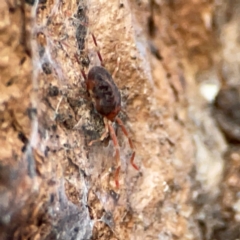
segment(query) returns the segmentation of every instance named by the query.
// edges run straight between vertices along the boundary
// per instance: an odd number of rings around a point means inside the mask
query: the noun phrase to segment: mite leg
[[[115,173],[115,179],[116,187],[119,188],[119,180],[120,164],[120,153],[118,141],[114,130],[111,123],[108,123],[108,126],[111,138],[112,138],[114,146],[116,151],[116,155],[115,158],[116,156],[117,166],[118,166]]]
[[[99,141],[103,141],[108,135],[109,131],[108,125],[108,121],[107,118],[103,117],[105,118],[103,118],[105,126],[105,131],[104,132],[99,139],[93,140],[88,144],[90,146],[94,143]]]
[[[87,77],[83,67],[81,67],[81,73],[86,83],[87,80]],[[81,66],[81,64],[78,58],[77,54],[74,54],[74,56],[79,65]]]
[[[83,68],[81,69],[81,73],[85,81],[86,83],[87,81],[87,77],[85,72]]]
[[[135,154],[135,152],[133,144],[131,139],[128,134],[127,130],[124,125],[121,119],[117,117],[116,118],[116,122],[118,123],[122,130],[124,134],[128,139],[129,143],[130,146],[133,151],[132,155],[130,159],[130,162],[133,167],[137,170],[139,170],[139,169],[134,162]]]
[[[112,75],[113,80],[114,79],[116,75],[116,74],[119,70],[120,61],[120,57],[118,57],[117,61],[117,65]]]
[[[101,63],[101,67],[102,65],[104,68],[104,63],[102,57],[98,48],[98,46],[96,38],[92,32],[92,36],[94,43],[97,48],[97,54]]]

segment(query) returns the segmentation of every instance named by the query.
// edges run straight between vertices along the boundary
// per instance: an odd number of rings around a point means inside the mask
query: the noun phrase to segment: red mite
[[[139,169],[134,162],[135,153],[133,144],[123,123],[119,117],[116,117],[121,110],[121,96],[119,91],[116,85],[113,80],[117,71],[117,67],[112,75],[105,69],[104,65],[103,60],[99,51],[97,53],[101,63],[101,66],[95,66],[90,69],[87,75],[85,73],[83,69],[81,71],[86,83],[87,89],[92,99],[94,106],[98,113],[102,115],[104,121],[105,127],[105,131],[99,139],[91,141],[89,144],[90,147],[94,142],[103,141],[109,134],[113,142],[116,152],[117,170],[116,168],[115,179],[116,187],[119,188],[119,183],[120,161],[120,153],[118,140],[111,122],[116,122],[121,128],[124,134],[128,139],[130,147],[133,151],[130,161],[133,167],[137,170]],[[92,37],[95,45],[98,47],[96,39],[92,33]]]

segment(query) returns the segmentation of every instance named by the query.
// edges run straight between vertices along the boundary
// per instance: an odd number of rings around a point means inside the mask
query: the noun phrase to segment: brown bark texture
[[[240,237],[240,202],[239,198],[240,182],[240,153],[239,149],[240,135],[239,45],[240,1],[162,0],[2,0],[0,4],[0,240],[15,239],[108,240],[147,240],[156,239],[163,240],[182,239],[211,240],[236,239]],[[114,80],[121,94],[122,110],[119,114],[133,143],[136,154],[134,162],[140,169],[135,170],[129,161],[133,152],[125,135],[117,123],[112,123],[119,143],[120,163],[116,162],[116,148],[110,136],[89,146],[89,142],[99,138],[104,131],[103,117],[96,110],[87,90],[82,70],[86,73],[93,67],[101,64],[99,52],[103,59],[104,66],[111,74],[115,73]],[[117,166],[121,166],[119,176],[119,189],[115,183]],[[97,40],[94,44],[93,34]]]

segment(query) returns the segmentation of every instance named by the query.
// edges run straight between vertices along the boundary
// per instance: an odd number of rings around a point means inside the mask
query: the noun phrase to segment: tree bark
[[[223,155],[228,146],[212,114],[212,103],[218,89],[226,85],[238,83],[239,57],[231,51],[238,50],[237,28],[239,21],[237,14],[238,4],[234,3],[192,1],[124,1],[91,0],[65,1],[41,0],[37,1],[5,0],[0,7],[0,67],[1,71],[0,92],[0,143],[1,147],[0,176],[0,239],[7,239],[185,239],[223,239],[217,230],[224,226],[224,234],[230,239],[237,234],[239,205],[236,198],[226,203],[221,194],[222,186],[232,176],[231,171],[225,172]],[[90,141],[99,138],[104,131],[103,117],[97,113],[86,89],[84,78],[81,72],[84,66],[86,74],[89,69],[101,63],[98,52],[102,56],[104,65],[111,75],[117,69],[114,80],[121,94],[123,111],[119,114],[133,142],[136,153],[135,162],[140,171],[135,170],[129,161],[133,150],[118,124],[113,123],[120,146],[121,169],[119,177],[120,187],[116,188],[115,179],[116,162],[114,145],[110,137],[89,146]],[[224,211],[226,206],[235,207],[231,214],[235,229],[231,229]],[[239,153],[234,149],[234,159],[239,159]],[[237,192],[238,184],[234,187],[232,194]],[[236,166],[236,162],[232,161],[230,166]],[[92,35],[97,39],[95,44]]]

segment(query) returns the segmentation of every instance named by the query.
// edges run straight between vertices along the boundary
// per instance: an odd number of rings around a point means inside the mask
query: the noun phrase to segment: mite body
[[[113,80],[111,75],[109,73],[104,67],[96,66],[91,68],[88,74],[86,83],[87,87],[87,89],[89,92],[95,107],[98,113],[105,117],[110,121],[114,121],[116,116],[117,116],[121,109],[121,96],[119,91]]]
[[[99,139],[94,140],[89,143],[89,147],[95,142],[99,141],[103,141],[109,134],[113,142],[115,148],[116,154],[117,167],[115,175],[115,182],[118,189],[119,185],[120,159],[120,150],[119,145],[114,128],[113,129],[112,123],[115,122],[120,126],[124,134],[128,139],[129,145],[133,152],[131,156],[130,161],[133,167],[137,170],[139,170],[134,161],[135,153],[133,144],[131,139],[128,135],[128,133],[121,119],[117,116],[121,109],[121,96],[119,91],[113,79],[118,71],[117,67],[112,75],[111,75],[104,66],[103,60],[99,51],[97,53],[101,63],[101,66],[95,66],[90,69],[86,76],[84,69],[81,70],[83,76],[86,84],[87,89],[94,104],[96,111],[103,116],[105,126],[105,130]],[[98,46],[94,35],[92,33],[92,37],[95,45]]]

